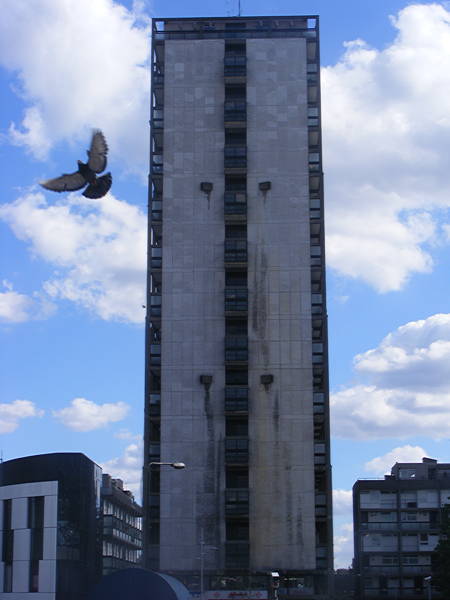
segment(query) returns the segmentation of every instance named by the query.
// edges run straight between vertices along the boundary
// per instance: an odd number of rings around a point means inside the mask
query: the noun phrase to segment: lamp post
[[[428,576],[424,578],[424,580],[427,584],[427,594],[428,600],[431,600],[432,596],[432,577],[430,576]]]
[[[200,539],[200,558],[199,556],[200,562],[200,600],[204,600],[203,595],[204,597],[204,567],[205,549],[205,545],[203,528],[201,528]],[[208,546],[208,550],[218,550],[218,548],[213,546]]]
[[[149,511],[149,507],[146,507],[143,512],[144,516],[143,530],[143,561],[145,568],[149,568],[149,551],[148,547],[149,543],[150,518]],[[167,466],[177,470],[184,469],[186,468],[186,464],[178,461],[151,461],[151,462],[144,464],[144,472],[147,468],[150,472],[153,467],[160,467]],[[149,493],[148,501],[150,501],[151,494],[150,483],[150,478],[145,474],[146,485]]]

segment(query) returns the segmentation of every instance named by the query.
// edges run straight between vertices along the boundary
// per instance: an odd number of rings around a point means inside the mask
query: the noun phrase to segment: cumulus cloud
[[[331,401],[334,436],[361,439],[373,439],[385,437],[407,438],[418,435],[426,435],[436,439],[450,436],[450,372],[448,368],[450,357],[450,314],[437,314],[426,319],[408,323],[386,336],[378,347],[356,356],[355,365],[357,372],[369,381],[339,391],[332,395]]]
[[[5,291],[0,292],[0,322],[7,323],[20,323],[25,322],[31,319],[38,319],[45,318],[54,312],[55,306],[41,293],[35,292],[32,297],[16,292],[13,288],[12,284],[4,279],[3,286]]]
[[[351,567],[352,563],[354,550],[353,535],[353,525],[351,521],[338,526],[334,536],[334,565],[335,569]]]
[[[375,458],[365,463],[364,468],[366,471],[379,476],[389,473],[393,465],[397,462],[401,463],[416,462],[422,462],[422,458],[428,456],[428,452],[419,446],[404,445],[406,446],[397,447],[383,455]]]
[[[337,515],[348,514],[352,514],[352,490],[335,489],[333,492],[333,514]]]
[[[124,487],[132,491],[135,495],[138,502],[141,491],[142,461],[142,451],[143,445],[142,441],[133,443],[126,447],[122,456],[110,459],[100,465],[105,473],[109,473],[112,477],[124,480]]]
[[[125,402],[107,403],[100,405],[84,398],[75,398],[68,407],[58,410],[52,412],[53,416],[61,422],[62,424],[75,431],[84,432],[91,431],[105,427],[111,423],[117,422],[123,420],[129,411],[129,407]]]
[[[31,193],[20,197],[15,201],[0,207],[0,218],[9,224],[18,238],[30,244],[33,255],[52,264],[58,269],[54,277],[43,285],[50,300],[66,299],[81,305],[107,320],[115,319],[137,323],[141,323],[143,319],[142,305],[145,297],[146,257],[146,218],[139,208],[117,199],[111,194],[94,201],[72,194],[53,204],[49,204],[42,193]]]
[[[127,429],[123,428],[114,434],[114,437],[125,440],[133,440],[138,441],[142,440],[142,435],[136,434],[134,434]]]
[[[122,159],[129,169],[144,173],[147,167],[148,137],[144,124],[148,122],[149,92],[148,58],[149,50],[149,18],[143,18],[142,3],[136,3],[133,12],[112,0],[96,0],[95,4],[88,0],[41,0],[25,4],[14,0],[3,0],[2,5],[2,19],[0,25],[0,64],[18,75],[17,92],[26,105],[21,123],[10,123],[10,138],[13,143],[24,146],[38,159],[45,159],[52,148],[59,142],[85,139],[87,130],[97,126],[104,130],[113,156]]]
[[[382,50],[370,47],[362,40],[348,41],[344,54],[337,64],[322,69],[322,92],[324,156],[327,179],[327,256],[329,265],[345,276],[362,279],[381,293],[401,289],[413,274],[429,272],[433,266],[431,247],[445,240],[441,210],[450,207],[450,176],[447,163],[447,150],[450,140],[450,13],[439,4],[414,4],[403,9],[391,22],[398,32],[393,42]]]
[[[12,433],[18,428],[21,419],[43,416],[44,411],[37,408],[33,402],[26,400],[16,400],[10,403],[0,403],[0,433]]]

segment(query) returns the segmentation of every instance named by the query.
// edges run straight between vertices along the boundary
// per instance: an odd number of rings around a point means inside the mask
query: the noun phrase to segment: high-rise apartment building
[[[146,363],[144,498],[145,553],[148,565],[181,578],[192,590],[265,589],[270,572],[280,574],[278,595],[325,599],[332,565],[328,387],[319,65],[319,29],[317,16],[157,19],[153,20],[150,196]],[[176,471],[149,463],[177,460],[187,464],[186,470]]]
[[[358,480],[353,487],[355,566],[357,597],[361,600],[375,600],[380,598],[413,599],[445,598],[432,586],[432,555],[440,539],[442,510],[450,506],[450,464],[424,457],[421,463],[397,463],[391,468],[391,473],[380,480]]]

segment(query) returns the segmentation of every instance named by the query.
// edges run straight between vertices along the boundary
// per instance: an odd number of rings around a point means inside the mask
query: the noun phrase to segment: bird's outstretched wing
[[[96,199],[100,198],[105,195],[109,190],[112,184],[112,176],[109,172],[104,175],[96,179],[94,183],[90,184],[85,190],[82,195],[88,198]]]
[[[80,172],[76,172],[69,174],[63,174],[62,176],[42,182],[39,182],[41,186],[49,190],[58,192],[73,191],[79,190],[85,186],[87,182]]]
[[[90,148],[87,153],[89,158],[88,161],[88,165],[93,172],[100,173],[106,168],[108,147],[103,133],[99,130],[94,130],[92,137]]]

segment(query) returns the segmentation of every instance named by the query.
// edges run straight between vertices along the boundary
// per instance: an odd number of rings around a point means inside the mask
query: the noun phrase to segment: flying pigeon
[[[40,185],[49,190],[58,192],[73,191],[79,190],[89,183],[82,195],[88,198],[97,199],[105,195],[109,190],[112,184],[112,177],[110,172],[98,178],[96,174],[105,170],[107,163],[107,155],[108,147],[103,133],[99,130],[94,130],[92,136],[90,148],[87,152],[88,156],[88,162],[84,163],[78,160],[78,171],[73,173],[63,175],[40,183]]]

